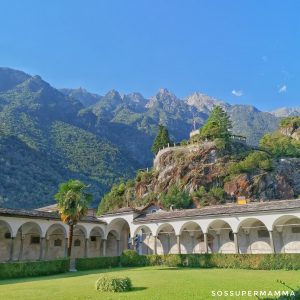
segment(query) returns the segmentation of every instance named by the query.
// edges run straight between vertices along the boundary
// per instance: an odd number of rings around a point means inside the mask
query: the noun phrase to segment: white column
[[[105,257],[106,256],[107,248],[107,240],[105,239],[103,239],[103,256]]]
[[[154,254],[157,255],[157,236],[154,236]]]
[[[87,258],[88,256],[88,243],[89,239],[87,238],[85,239],[85,243],[84,248],[85,246],[84,251],[84,257]]]
[[[15,237],[11,237],[10,252],[10,259],[8,260],[13,261],[14,251],[14,249]]]
[[[44,256],[44,251],[45,245],[44,247],[45,241],[45,237],[40,237],[40,249],[39,260],[43,260]]]
[[[208,234],[206,233],[204,233],[204,249],[205,253],[208,253]]]
[[[271,249],[272,253],[275,253],[275,248],[273,235],[273,231],[269,230],[270,242]]]
[[[236,233],[234,233],[234,238],[235,252],[237,254],[239,254],[238,237],[238,234]]]
[[[180,235],[175,236],[177,237],[177,244],[178,254],[181,254],[181,246],[180,239]]]

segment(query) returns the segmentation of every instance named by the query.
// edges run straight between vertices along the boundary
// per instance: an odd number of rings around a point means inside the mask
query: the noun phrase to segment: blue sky
[[[196,90],[232,103],[252,104],[263,110],[269,110],[283,106],[300,106],[300,1],[271,1],[179,0],[84,0],[68,0],[34,1],[0,0],[0,66],[12,67],[34,74],[38,74],[55,87],[84,87],[90,91],[102,94],[113,88],[126,93],[139,90],[146,97],[155,94],[160,87],[165,87],[180,97],[185,97]]]

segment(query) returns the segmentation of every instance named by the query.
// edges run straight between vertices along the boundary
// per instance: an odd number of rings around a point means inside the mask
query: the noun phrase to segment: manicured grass
[[[132,300],[176,300],[211,299],[257,299],[257,297],[230,297],[226,298],[222,297],[211,297],[211,291],[224,290],[281,290],[284,288],[275,280],[281,280],[287,283],[289,286],[296,287],[300,285],[300,271],[286,271],[280,270],[272,271],[225,269],[189,269],[187,268],[175,269],[163,267],[145,267],[143,268],[119,268],[103,270],[90,271],[86,271],[34,278],[19,279],[0,281],[0,299],[15,300],[83,300],[90,300],[94,299],[109,300],[123,299]],[[100,293],[95,290],[95,282],[99,274],[104,272],[108,272],[117,275],[130,277],[134,287],[134,291],[123,293]]]

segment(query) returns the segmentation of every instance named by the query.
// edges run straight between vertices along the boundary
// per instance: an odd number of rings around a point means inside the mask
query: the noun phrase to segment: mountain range
[[[110,91],[104,96],[91,93],[83,88],[73,89],[56,89],[39,76],[32,76],[21,71],[5,68],[0,69],[0,207],[32,208],[53,203],[53,197],[60,183],[71,178],[78,178],[89,184],[94,197],[94,206],[98,203],[103,193],[109,190],[112,184],[132,177],[138,169],[152,166],[153,157],[150,150],[159,124],[167,126],[173,141],[178,142],[189,137],[189,133],[196,123],[197,128],[202,126],[214,105],[221,105],[230,115],[233,125],[233,133],[247,136],[248,144],[257,144],[262,135],[277,129],[280,116],[300,114],[300,109],[263,112],[250,105],[233,105],[200,93],[195,93],[185,99],[180,99],[166,89],[161,89],[153,97],[146,99],[140,93],[122,94],[115,90]]]

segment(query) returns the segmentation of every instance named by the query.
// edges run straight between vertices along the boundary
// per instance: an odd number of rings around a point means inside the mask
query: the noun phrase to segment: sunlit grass
[[[224,297],[212,297],[212,291],[223,290],[282,290],[283,286],[276,281],[281,280],[294,287],[300,284],[300,271],[270,271],[219,269],[178,269],[151,267],[144,268],[128,268],[79,272],[43,277],[12,280],[0,281],[0,300],[43,300],[50,299],[60,300],[64,299],[73,300],[109,299],[148,300],[172,300],[176,299],[180,300],[203,299],[224,299]],[[99,274],[105,272],[112,272],[117,275],[130,277],[134,287],[134,291],[123,293],[101,293],[96,291],[94,286]],[[255,297],[248,297],[242,298],[228,297],[228,299],[258,299]]]

